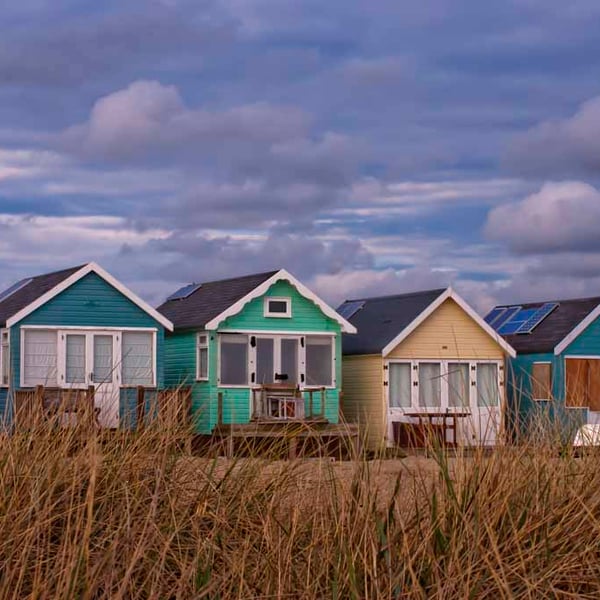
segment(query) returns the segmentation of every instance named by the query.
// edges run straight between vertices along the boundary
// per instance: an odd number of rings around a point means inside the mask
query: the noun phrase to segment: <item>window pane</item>
[[[114,369],[113,360],[113,339],[112,335],[94,335],[93,342],[94,358],[93,371],[93,383],[112,382]]]
[[[9,366],[10,362],[9,349],[9,344],[8,331],[3,331],[2,334],[1,357],[1,364],[2,370],[1,374],[2,378],[2,385],[9,385]]]
[[[85,353],[86,339],[85,335],[70,334],[66,336],[66,371],[65,375],[66,383],[85,383]]]
[[[477,363],[477,398],[479,407],[485,407],[498,406],[499,402],[498,375],[498,368],[497,364],[491,363]]]
[[[248,385],[248,345],[246,336],[222,336],[220,342],[221,346],[220,363],[220,381],[221,385]]]
[[[536,400],[546,400],[551,398],[551,363],[534,363],[532,367],[532,398]]]
[[[391,363],[389,366],[389,382],[390,406],[394,407],[411,408],[411,392],[412,388],[411,373],[411,365],[408,363]]]
[[[322,337],[312,336],[305,339],[306,351],[306,381],[308,386],[332,386],[333,382],[332,378],[333,366],[333,341],[331,337]]]
[[[57,386],[57,332],[48,330],[25,330],[24,357],[24,362],[23,369],[25,386],[46,385]]]
[[[287,301],[280,301],[272,300],[268,302],[268,310],[270,313],[285,314],[287,311]]]
[[[280,361],[281,365],[281,369],[279,381],[285,383],[294,384],[294,385],[298,383],[298,347],[299,343],[298,339],[289,339],[283,338],[280,343],[281,345],[281,356]]]
[[[447,377],[448,387],[448,406],[455,408],[460,407],[464,408],[470,406],[469,397],[469,392],[470,388],[469,381],[469,365],[464,363],[448,363],[448,373]]]
[[[419,363],[419,407],[441,407],[441,367],[439,363]]]
[[[268,384],[273,383],[274,369],[274,340],[271,338],[256,338],[256,382],[259,384]]]
[[[124,332],[122,336],[122,380],[124,385],[153,385],[153,353],[152,340],[153,336],[151,332]]]
[[[208,379],[208,348],[204,347],[200,347],[198,353],[198,377],[201,379]]]

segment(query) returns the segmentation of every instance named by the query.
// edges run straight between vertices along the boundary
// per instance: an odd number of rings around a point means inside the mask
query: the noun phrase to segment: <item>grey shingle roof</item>
[[[73,274],[81,269],[84,265],[80,265],[71,268],[32,277],[30,282],[26,285],[0,302],[0,326],[5,326],[7,320],[15,314],[36,300],[41,296],[52,289]]]
[[[221,313],[279,271],[268,272],[203,283],[199,288],[185,299],[166,301],[156,309],[169,319],[174,325],[175,330],[201,328],[212,319]]]
[[[555,347],[583,320],[600,304],[600,297],[552,301],[560,305],[529,334],[504,335],[504,339],[520,354],[545,353],[553,352]],[[545,302],[521,304],[524,309],[541,307]],[[498,308],[512,305],[499,305]]]
[[[411,323],[432,303],[447,290],[443,289],[435,289],[426,291],[397,295],[348,300],[341,305],[338,310],[347,303],[360,301],[364,303],[363,307],[348,319],[358,330],[356,335],[343,335],[343,353],[347,355],[372,354],[380,354],[384,347]]]

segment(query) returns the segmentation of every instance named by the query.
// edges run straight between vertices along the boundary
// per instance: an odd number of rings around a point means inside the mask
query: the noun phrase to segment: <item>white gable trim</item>
[[[517,352],[490,326],[486,323],[484,319],[459,296],[450,286],[423,311],[389,343],[382,349],[382,356],[385,357],[389,354],[418,327],[436,310],[448,299],[454,300],[468,315],[477,324],[510,356],[514,358]]]
[[[554,349],[554,354],[558,356],[564,352],[573,341],[582,333],[600,316],[600,304],[595,309],[572,330]]]
[[[97,264],[92,262],[87,264],[21,310],[10,317],[6,322],[6,327],[11,327],[55,297],[88,274],[92,272],[96,274],[134,303],[162,325],[169,331],[173,331],[173,324],[165,317],[140,298]]]
[[[264,295],[273,284],[281,280],[285,280],[295,287],[300,294],[307,299],[315,303],[321,310],[326,315],[340,324],[343,333],[356,333],[357,329],[292,275],[283,268],[272,276],[211,320],[205,326],[205,330],[216,330],[220,324],[229,317],[241,312],[245,305],[254,299]]]

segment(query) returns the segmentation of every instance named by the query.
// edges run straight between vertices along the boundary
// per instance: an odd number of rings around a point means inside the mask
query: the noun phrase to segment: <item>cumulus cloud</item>
[[[572,250],[600,250],[600,239],[598,235],[600,228],[600,192],[589,184],[576,181],[548,182],[537,192],[528,196],[520,202],[502,205],[492,210],[489,214],[485,228],[485,232],[490,239],[507,243],[512,250],[520,254],[537,253],[547,253]]]
[[[583,103],[573,116],[563,119],[544,121],[533,128],[515,137],[509,149],[506,159],[508,165],[522,172],[545,174],[568,174],[580,173],[597,175],[600,169],[600,95]]]

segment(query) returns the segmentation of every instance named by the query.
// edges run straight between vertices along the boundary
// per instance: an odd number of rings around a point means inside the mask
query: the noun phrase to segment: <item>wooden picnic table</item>
[[[423,411],[405,412],[404,417],[418,418],[420,427],[422,427],[424,420],[428,420],[430,429],[433,430],[434,423],[433,422],[434,419],[441,419],[444,433],[443,443],[451,447],[457,447],[457,419],[471,416],[471,411]],[[446,439],[446,431],[453,430],[453,439],[452,443],[448,443]],[[451,424],[447,421],[451,419]]]

